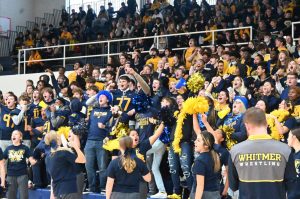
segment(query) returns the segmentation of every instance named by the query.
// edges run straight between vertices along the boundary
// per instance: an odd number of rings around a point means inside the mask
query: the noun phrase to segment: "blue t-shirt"
[[[12,110],[5,106],[1,104],[0,105],[1,110],[0,113],[0,130],[1,135],[0,140],[11,140],[11,135],[13,131],[15,126],[12,120],[12,118],[10,114]]]
[[[88,138],[87,137],[88,140],[103,141],[104,138],[108,136],[109,130],[109,125],[108,123],[112,116],[112,112],[110,111],[110,107],[99,107],[101,108],[95,107],[92,111],[90,115],[89,123]],[[105,125],[105,128],[100,128],[98,127],[98,123],[103,123],[101,124]]]
[[[121,164],[121,160],[119,157],[111,161],[108,167],[107,172],[108,177],[115,179],[112,192],[131,193],[138,193],[139,191],[139,181],[141,177],[147,175],[149,172],[146,165],[143,161],[136,157],[134,157],[135,163],[136,161],[136,166],[132,173],[127,173],[124,168],[122,168]]]
[[[8,146],[4,152],[3,158],[8,160],[7,167],[7,175],[10,176],[18,176],[27,175],[27,166],[26,159],[28,159],[31,155],[30,149],[26,146],[22,144],[18,146],[16,146],[12,145]]]
[[[29,106],[29,110],[26,112],[28,112],[28,116],[31,118],[35,119],[40,117],[41,113],[41,109],[42,109],[40,105],[38,104],[31,103]]]
[[[300,197],[300,151],[299,151],[293,154],[293,156],[295,169],[296,175],[294,180],[291,184],[290,189],[288,191],[288,199],[299,199]]]
[[[132,98],[136,95],[134,91],[129,90],[125,92],[121,92],[123,91],[119,90],[120,89],[112,91],[113,99],[113,105],[116,105],[121,107],[121,111],[126,112],[130,111],[130,110],[134,109],[134,107],[132,103]]]
[[[27,110],[24,114],[24,115],[21,121],[18,125],[14,125],[14,130],[18,130],[22,132],[23,136],[23,140],[30,140],[31,136],[30,138],[30,133],[29,131],[25,131],[27,125],[30,125],[31,122],[29,121],[31,120],[29,116],[27,114]],[[19,115],[19,114],[21,111],[21,110],[17,108],[10,112],[11,117]]]
[[[193,189],[192,189],[194,193],[196,191],[197,183],[196,177],[197,175],[201,175],[204,176],[204,191],[219,191],[219,185],[220,187],[219,181],[220,183],[217,173],[214,172],[214,162],[210,154],[210,152],[203,152],[205,153],[200,153],[200,155],[195,159],[194,164],[192,168],[192,172],[194,177]]]
[[[76,156],[75,154],[70,152],[71,151],[64,150],[60,150],[46,157],[46,163],[47,169],[53,181],[52,182],[54,194],[55,197],[66,194],[75,193],[77,192],[76,173],[76,163],[75,165]]]

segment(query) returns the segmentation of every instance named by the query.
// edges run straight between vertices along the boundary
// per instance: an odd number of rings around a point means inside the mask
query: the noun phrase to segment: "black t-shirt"
[[[135,149],[137,157],[144,161],[145,162],[146,155],[147,151],[151,149],[152,148],[152,144],[151,146],[149,139],[147,139],[145,140],[138,144],[138,145]]]
[[[121,160],[118,156],[118,158],[111,161],[108,167],[107,172],[108,177],[112,178],[116,181],[114,181],[113,192],[130,193],[138,193],[139,191],[139,181],[141,177],[147,175],[149,172],[146,165],[143,161],[136,157],[134,157],[135,163],[136,161],[136,166],[132,173],[127,173],[121,165]]]
[[[200,175],[204,176],[204,191],[218,191],[219,189],[219,180],[216,173],[214,173],[214,162],[210,154],[210,152],[203,152],[205,153],[201,153],[195,160],[194,164],[192,168],[192,172],[194,177],[193,192],[197,191],[196,190],[197,184],[196,176],[198,175]]]
[[[71,151],[64,150],[60,150],[47,157],[46,163],[48,171],[53,181],[52,184],[53,186],[54,196],[58,196],[66,194],[75,193],[77,192],[76,173],[76,163],[75,165],[76,156],[75,154],[70,152]]]
[[[7,175],[10,176],[18,176],[27,175],[27,166],[26,159],[30,157],[31,155],[30,149],[26,146],[22,144],[18,146],[16,146],[12,145],[8,146],[4,152],[3,158],[8,160],[7,167]]]

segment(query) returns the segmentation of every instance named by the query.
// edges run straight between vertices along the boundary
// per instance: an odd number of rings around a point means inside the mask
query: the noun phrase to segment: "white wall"
[[[11,18],[12,24],[12,30],[15,30],[16,26],[24,26],[26,25],[26,21],[34,21],[36,16],[37,17],[44,17],[45,12],[49,13],[53,13],[53,9],[62,9],[65,5],[65,0],[0,0],[0,16],[2,16]]]
[[[34,81],[34,82],[35,87],[38,80],[39,80],[39,76],[40,76],[47,73],[37,73],[35,74],[16,75],[14,75],[0,76],[0,89],[2,92],[3,93],[10,91],[14,92],[17,96],[19,96],[25,91],[26,85],[26,80],[30,79]],[[57,77],[57,72],[54,72],[55,76]],[[66,72],[66,75],[70,74],[68,73],[70,72]],[[50,81],[51,83],[51,80]]]

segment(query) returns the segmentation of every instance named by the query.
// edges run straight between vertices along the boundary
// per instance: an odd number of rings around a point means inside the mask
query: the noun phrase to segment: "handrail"
[[[294,36],[295,30],[294,25],[296,24],[300,24],[300,21],[296,22],[292,22],[292,37],[293,41],[295,41],[300,40],[300,36],[299,34],[299,38],[295,38],[295,34]]]
[[[230,31],[248,29],[250,30],[250,40],[252,40],[252,26],[248,26],[246,27],[242,27],[225,29],[221,29],[202,31],[193,32],[181,33],[163,35],[159,35],[143,37],[126,38],[122,39],[116,39],[100,41],[87,42],[83,43],[68,44],[52,46],[44,47],[39,47],[24,49],[20,49],[18,53],[18,74],[20,74],[20,68],[21,64],[24,64],[24,75],[26,71],[26,63],[31,62],[30,60],[26,61],[26,57],[27,51],[54,48],[63,48],[63,57],[59,58],[44,59],[38,60],[33,60],[36,62],[46,61],[63,60],[63,67],[65,67],[65,61],[71,59],[89,58],[96,57],[102,57],[121,54],[119,53],[110,53],[110,43],[129,41],[143,39],[152,39],[156,40],[156,45],[157,49],[159,47],[158,40],[159,38],[166,37],[164,38],[170,37],[186,35],[200,34],[207,33],[212,33],[212,45],[204,46],[201,47],[210,47],[214,45],[215,43],[215,33],[219,32]],[[66,57],[66,51],[67,47],[74,46],[79,46],[95,44],[102,44],[104,43],[108,44],[106,49],[107,53],[106,54],[92,55],[75,56],[71,57]],[[185,47],[181,48],[175,48],[172,50],[183,50],[187,48],[188,47]],[[248,42],[245,42],[241,43],[237,43],[237,45],[243,45],[248,44]],[[23,61],[21,61],[21,54],[22,50],[24,52],[23,59]],[[233,45],[231,44],[224,44],[224,46]],[[143,51],[142,53],[146,52],[150,52],[148,51]]]

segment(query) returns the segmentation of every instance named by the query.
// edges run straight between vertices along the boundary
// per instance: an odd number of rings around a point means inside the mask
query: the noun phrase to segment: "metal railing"
[[[222,29],[203,31],[183,33],[171,34],[163,35],[159,35],[144,37],[127,38],[123,39],[117,39],[102,41],[98,41],[82,43],[71,44],[59,45],[55,46],[43,47],[24,49],[20,49],[18,53],[18,75],[21,71],[21,65],[23,65],[24,75],[26,72],[26,64],[29,62],[40,62],[55,61],[62,60],[62,66],[65,67],[66,65],[66,60],[70,60],[86,58],[106,57],[113,56],[121,54],[120,50],[117,50],[117,52],[112,52],[111,48],[113,43],[117,43],[133,41],[137,41],[141,39],[146,40],[153,39],[154,41],[153,47],[155,47],[159,50],[164,50],[160,46],[159,39],[162,38],[185,36],[195,35],[199,37],[201,34],[202,36],[210,32],[212,37],[210,45],[201,45],[201,47],[211,47],[215,45],[217,33],[219,32],[232,31],[249,29],[249,41],[253,40],[252,35],[253,33],[252,26],[248,26],[246,27],[242,27],[226,29]],[[70,47],[74,48],[76,46],[96,45],[97,44],[106,44],[106,50],[105,48],[106,53],[96,54],[91,55],[71,56],[67,57],[67,51]],[[62,57],[58,58],[54,58],[37,60],[30,61],[25,59],[29,56],[28,51],[37,50],[45,50],[50,48],[62,48]],[[178,48],[174,48],[171,50],[176,51],[181,50],[185,50],[188,46]],[[238,43],[235,45],[246,45],[250,42],[244,42],[242,43]],[[229,46],[234,44],[222,44],[225,46]],[[143,54],[150,51],[142,51]],[[21,57],[22,54],[22,59]]]
[[[299,41],[300,40],[300,21],[296,22],[292,22],[292,27],[291,25],[292,29],[292,37],[294,41]],[[296,31],[299,35],[295,35],[295,33]],[[298,25],[298,31],[297,28],[294,26]]]

